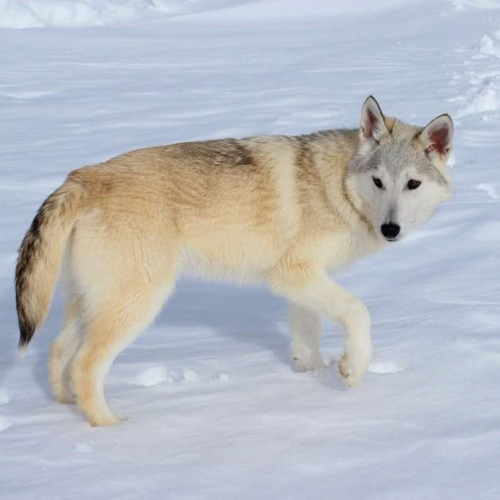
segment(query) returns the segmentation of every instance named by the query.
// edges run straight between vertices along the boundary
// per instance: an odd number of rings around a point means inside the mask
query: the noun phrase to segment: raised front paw
[[[370,362],[371,356],[367,355],[360,356],[360,355],[352,357],[344,354],[339,361],[338,365],[340,374],[343,380],[348,386],[353,387],[358,383],[368,368]]]

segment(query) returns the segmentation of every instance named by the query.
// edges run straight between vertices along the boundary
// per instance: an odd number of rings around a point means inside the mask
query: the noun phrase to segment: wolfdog
[[[47,316],[60,267],[65,269],[68,292],[66,318],[61,332],[51,346],[49,367],[52,389],[59,403],[76,402],[93,426],[112,425],[121,421],[108,409],[103,390],[104,380],[116,356],[152,321],[173,291],[177,276],[184,272],[239,282],[260,282],[288,300],[293,358],[299,371],[314,370],[323,366],[320,351],[320,313],[341,323],[345,331],[345,351],[339,362],[340,375],[349,386],[357,384],[371,362],[372,350],[369,312],[363,303],[329,278],[328,271],[336,271],[361,256],[381,250],[388,242],[396,242],[424,221],[453,194],[452,182],[446,165],[452,146],[453,125],[449,115],[440,115],[424,127],[412,126],[383,114],[376,100],[369,96],[362,107],[360,127],[295,136],[265,136],[184,143],[134,150],[97,165],[87,166],[71,172],[64,183],[43,202],[22,243],[16,267],[16,295],[20,334],[20,349],[24,349]]]

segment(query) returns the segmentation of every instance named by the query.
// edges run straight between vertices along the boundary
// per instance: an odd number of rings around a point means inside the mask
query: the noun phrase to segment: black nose
[[[381,228],[381,232],[386,239],[391,239],[391,240],[395,238],[399,235],[400,231],[400,226],[396,224],[391,222],[392,223],[388,223],[382,224]]]

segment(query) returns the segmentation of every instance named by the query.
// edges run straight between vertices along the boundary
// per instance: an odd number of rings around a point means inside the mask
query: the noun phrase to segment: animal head
[[[358,152],[349,165],[346,177],[346,187],[358,209],[370,223],[379,237],[390,242],[399,240],[430,217],[441,203],[450,199],[453,192],[453,185],[447,166],[452,147],[453,125],[450,116],[446,114],[437,117],[423,128],[405,124],[393,118],[384,116],[376,100],[370,95],[362,107]]]

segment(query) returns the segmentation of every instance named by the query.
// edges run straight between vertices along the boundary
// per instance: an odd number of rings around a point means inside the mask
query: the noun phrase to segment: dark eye
[[[376,187],[380,189],[383,189],[383,185],[382,181],[378,178],[373,177],[373,181]]]
[[[421,184],[421,181],[410,179],[407,184],[407,188],[410,190],[414,190],[418,188]]]

